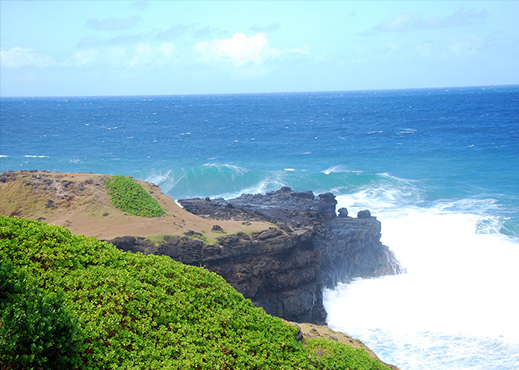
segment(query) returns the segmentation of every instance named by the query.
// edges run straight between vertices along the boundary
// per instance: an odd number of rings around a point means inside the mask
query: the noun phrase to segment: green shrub
[[[379,361],[367,355],[365,350],[345,345],[339,342],[332,341],[322,338],[316,338],[308,340],[307,347],[315,352],[315,361],[317,361],[317,368],[324,370],[346,369],[351,370],[361,370],[365,369],[376,370],[387,370],[387,367]]]
[[[0,304],[2,311],[0,322],[0,362],[5,368],[22,369],[36,368],[49,369],[68,369],[77,368],[80,363],[79,351],[82,342],[81,333],[76,319],[64,309],[62,299],[60,295],[46,293],[37,287],[28,284],[25,274],[16,274],[12,268],[12,264],[3,264],[0,260],[0,287],[2,287],[2,300]]]
[[[10,300],[14,298],[14,295],[22,292],[23,288],[22,282],[25,282],[18,274],[14,273],[14,268],[12,263],[5,263],[0,259],[0,312],[3,312],[4,307]]]
[[[297,328],[287,324],[283,320],[268,315],[227,284],[223,278],[202,268],[184,265],[164,256],[146,255],[123,252],[106,242],[99,242],[95,238],[72,234],[65,228],[27,220],[0,216],[0,259],[13,263],[16,269],[23,269],[48,291],[63,290],[63,307],[77,316],[85,338],[80,352],[83,369],[332,369],[348,369],[371,370],[388,369],[378,362],[370,359],[365,351],[355,352],[355,356],[341,359],[344,345],[339,343],[322,351],[324,355],[318,355],[311,341],[308,347],[296,340]],[[318,343],[319,351],[327,345]]]
[[[120,175],[108,178],[105,183],[113,205],[122,211],[127,212],[134,215],[148,217],[154,217],[162,215],[165,212],[156,200],[139,184],[129,177],[121,176]]]

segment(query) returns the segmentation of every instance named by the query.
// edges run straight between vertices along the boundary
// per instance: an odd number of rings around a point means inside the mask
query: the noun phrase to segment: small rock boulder
[[[370,218],[371,216],[371,214],[369,210],[362,210],[358,212],[357,217],[360,218]]]
[[[346,208],[343,207],[338,210],[338,217],[348,217],[348,212],[347,208]]]

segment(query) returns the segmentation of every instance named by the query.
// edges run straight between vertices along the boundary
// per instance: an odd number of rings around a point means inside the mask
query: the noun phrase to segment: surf
[[[365,189],[338,198],[340,207],[355,204],[372,206],[372,212],[382,223],[382,242],[391,248],[407,272],[401,275],[367,280],[357,280],[348,285],[341,284],[334,289],[325,291],[324,298],[329,327],[358,337],[376,351],[384,361],[398,364],[401,369],[487,369],[490,363],[493,369],[512,370],[519,364],[519,324],[517,317],[519,302],[511,288],[519,282],[519,272],[516,267],[519,256],[519,240],[501,233],[505,219],[496,212],[499,208],[495,199],[458,199],[423,202],[424,196],[415,193],[416,205],[408,200],[409,189],[402,191],[382,186],[367,197]]]

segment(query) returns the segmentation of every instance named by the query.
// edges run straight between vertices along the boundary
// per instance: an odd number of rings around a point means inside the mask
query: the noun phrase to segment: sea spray
[[[386,210],[380,209],[374,214],[382,221],[382,241],[391,248],[407,270],[406,274],[369,280],[359,280],[324,292],[329,327],[358,337],[369,345],[386,361],[398,364],[401,369],[487,369],[490,362],[493,369],[516,369],[519,362],[519,323],[517,316],[519,305],[514,289],[519,281],[519,272],[516,267],[519,256],[519,243],[502,234],[493,232],[479,233],[477,227],[493,217],[467,213],[456,213],[447,209],[460,209],[460,203],[474,209],[478,203],[482,214],[490,202],[476,202],[465,200],[425,208],[404,206]],[[363,193],[341,198],[341,203],[347,199],[364,198]],[[387,206],[387,198],[383,202]]]

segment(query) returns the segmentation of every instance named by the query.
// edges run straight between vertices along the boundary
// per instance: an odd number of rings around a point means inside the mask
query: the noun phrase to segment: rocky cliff
[[[346,209],[339,209],[337,218],[335,197],[331,194],[322,194],[317,197],[311,192],[294,192],[287,188],[265,195],[244,195],[231,200],[194,199],[181,201],[185,208],[179,207],[171,197],[162,193],[157,186],[143,181],[138,181],[161,205],[166,213],[160,217],[146,218],[124,213],[112,205],[104,183],[109,175],[86,173],[59,173],[32,170],[28,171],[9,171],[0,173],[0,215],[28,218],[66,227],[75,234],[82,234],[102,240],[110,240],[120,248],[128,251],[167,255],[184,263],[203,266],[221,275],[239,291],[270,313],[297,322],[325,323],[326,315],[322,302],[322,289],[358,276],[367,277],[398,273],[400,268],[392,253],[380,243],[380,223],[366,211],[360,212],[356,218],[349,218]],[[322,327],[299,323],[302,336],[310,338],[320,336],[352,345],[355,340]]]
[[[366,278],[398,273],[402,271],[393,253],[381,243],[381,223],[367,211],[361,211],[355,218],[349,217],[346,209],[340,209],[337,217],[335,196],[329,193],[316,196],[311,192],[293,191],[289,188],[282,188],[278,191],[265,194],[245,195],[229,200],[219,199],[187,199],[178,201],[189,212],[207,219],[242,221],[246,223],[254,221],[270,222],[273,226],[267,230],[249,233],[241,232],[227,235],[225,230],[216,224],[212,230],[221,232],[221,237],[212,243],[198,239],[195,232],[187,231],[183,237],[165,237],[161,242],[153,244],[143,238],[121,237],[110,241],[121,249],[171,256],[175,260],[188,264],[204,266],[222,276],[236,289],[268,313],[292,321],[325,324],[326,318],[322,296],[324,287],[332,288],[339,282],[346,282],[357,277]]]

